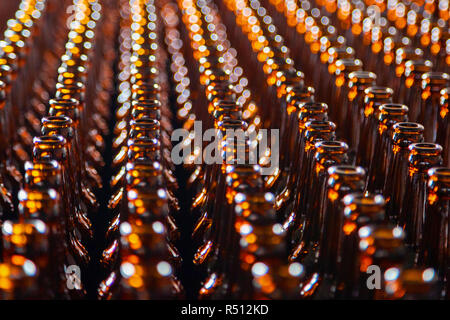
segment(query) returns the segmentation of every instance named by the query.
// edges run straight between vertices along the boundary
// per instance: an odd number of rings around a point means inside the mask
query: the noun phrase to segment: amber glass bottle
[[[379,107],[385,103],[392,103],[393,89],[386,87],[373,86],[368,88],[365,91],[364,106],[364,116],[362,120],[361,133],[361,141],[365,142],[360,145],[356,159],[356,163],[369,170],[373,156],[375,152],[376,128],[378,127]]]
[[[448,283],[449,275],[448,261],[449,239],[448,232],[449,224],[448,220],[450,193],[450,169],[441,167],[439,168],[431,168],[428,172],[427,197],[425,207],[425,211],[422,240],[421,245],[421,252],[419,258],[419,262],[426,266],[430,266],[436,269],[440,280],[444,281],[444,293],[445,297],[449,297],[449,287]]]
[[[374,144],[373,153],[369,162],[368,186],[367,191],[375,193],[382,193],[385,182],[386,175],[389,163],[390,150],[392,150],[391,138],[393,133],[393,126],[399,122],[406,122],[408,119],[408,109],[405,105],[389,103],[391,104],[384,104],[379,107],[378,118],[378,124]]]
[[[426,73],[426,72],[430,72],[433,66],[431,62],[432,61],[420,59],[418,60],[410,60],[406,62],[404,71],[405,77],[404,81],[401,86],[399,92],[398,102],[403,103],[408,106],[409,110],[409,119],[413,122],[417,122],[419,117],[420,109],[422,86],[422,75]]]
[[[308,181],[310,173],[312,160],[314,156],[316,143],[320,141],[331,141],[335,139],[335,132],[336,126],[333,122],[314,120],[307,122],[305,125],[304,138],[304,143],[302,152],[301,167],[298,168],[299,172],[296,185],[297,187],[294,203],[293,211],[298,219],[302,219],[301,217],[306,215],[306,203],[308,199],[309,189]]]
[[[326,203],[323,207],[323,215],[324,223],[315,262],[316,267],[309,279],[317,283],[314,288],[309,294],[321,299],[334,297],[336,290],[336,277],[338,273],[339,252],[343,234],[342,230],[344,219],[342,203],[342,199],[348,194],[358,192],[363,192],[365,181],[365,171],[360,167],[345,165],[332,166],[328,170],[328,178],[326,192]]]
[[[353,293],[355,298],[362,299],[374,299],[378,298],[380,294],[380,290],[370,289],[368,285],[368,278],[371,274],[367,272],[369,266],[374,265],[379,267],[382,275],[385,275],[388,270],[397,269],[402,269],[406,262],[407,258],[407,250],[404,244],[405,235],[403,229],[390,224],[370,224],[359,229],[358,234],[358,238],[359,253],[358,260],[357,287]]]
[[[442,165],[442,146],[430,143],[414,143],[409,146],[410,152],[408,162],[408,175],[405,188],[405,192],[403,202],[403,207],[399,219],[399,225],[404,228],[406,235],[406,244],[412,248],[417,256],[420,246],[420,244],[423,233],[424,214],[426,197],[426,184],[428,180],[427,172],[430,168]],[[418,261],[416,256],[415,262]]]
[[[408,175],[408,159],[410,151],[409,146],[413,143],[423,142],[423,126],[419,124],[410,122],[401,122],[394,125],[391,139],[392,149],[388,155],[387,162],[389,165],[384,179],[385,183],[383,189],[383,194],[387,200],[386,213],[388,218],[397,221],[403,209],[403,202],[406,189],[406,182]]]
[[[323,207],[325,203],[326,195],[327,170],[332,166],[348,164],[349,161],[347,153],[348,147],[344,142],[338,141],[322,141],[316,143],[314,157],[309,165],[311,166],[307,181],[308,189],[306,190],[309,197],[306,197],[303,210],[304,214],[299,217],[290,215],[284,226],[293,233],[292,239],[293,249],[291,253],[290,259],[303,261],[306,255],[313,256],[318,248],[324,223],[324,212]]]
[[[425,141],[436,142],[437,140],[437,129],[439,118],[441,118],[440,111],[440,107],[441,91],[450,84],[450,75],[442,72],[429,72],[422,75],[422,87],[420,111],[418,117],[418,122],[424,125],[425,130],[424,135]]]
[[[342,110],[340,113],[340,117],[338,123],[336,123],[341,130],[343,139],[348,142],[350,148],[349,155],[351,162],[354,162],[357,153],[359,149],[362,125],[363,126],[364,113],[365,109],[364,106],[365,90],[369,87],[375,86],[376,76],[374,73],[365,71],[356,71],[349,74],[348,91],[347,95],[343,100]]]
[[[302,163],[304,156],[305,137],[304,133],[306,129],[306,123],[313,120],[322,121],[326,121],[328,117],[327,113],[328,107],[325,103],[311,102],[304,102],[295,107],[298,108],[298,131],[296,135],[296,140],[294,150],[297,150],[292,157],[291,168],[286,184],[277,196],[276,207],[281,216],[286,216],[291,213],[287,211],[293,211],[292,206],[299,194],[295,192],[296,185],[298,189],[302,185],[302,181],[300,181],[300,185],[297,185],[298,178],[300,175],[303,167]],[[296,100],[294,98],[291,103],[296,104]]]
[[[443,147],[443,156],[445,165],[450,165],[450,137],[449,114],[449,105],[450,87],[441,90],[440,106],[438,115],[437,128],[437,133],[436,142]]]
[[[384,207],[385,203],[384,198],[380,195],[357,193],[347,195],[343,198],[344,210],[344,222],[342,226],[342,242],[340,246],[340,252],[339,273],[337,277],[336,294],[336,298],[341,299],[352,299],[357,297],[358,288],[357,275],[359,274],[358,265],[359,249],[358,251],[359,241],[359,231],[365,226],[382,222],[385,218],[384,211]]]

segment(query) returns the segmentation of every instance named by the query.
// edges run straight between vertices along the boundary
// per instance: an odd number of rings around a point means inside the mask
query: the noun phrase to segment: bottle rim
[[[409,149],[412,155],[438,155],[442,153],[443,147],[438,144],[426,142],[421,142],[417,143],[414,143],[409,146]]]
[[[397,122],[393,127],[395,132],[401,133],[414,134],[422,134],[424,130],[424,126],[418,123],[412,122]]]
[[[380,194],[370,194],[368,195],[364,193],[360,192],[356,193],[352,193],[345,196],[342,201],[345,206],[348,206],[354,204],[358,206],[379,207],[384,207],[385,203],[385,198]]]
[[[363,168],[359,166],[345,165],[337,165],[329,168],[328,169],[328,173],[329,175],[333,175],[337,174],[338,175],[353,176],[357,176],[364,177],[366,173],[364,169]]]
[[[328,140],[323,140],[325,141],[320,141],[315,144],[315,149],[316,149],[318,153],[345,153],[347,152],[349,147],[348,147],[347,143],[343,142],[344,141]]]
[[[384,103],[386,104],[382,104],[379,108],[380,113],[384,115],[393,115],[391,116],[400,115],[404,115],[408,114],[409,109],[406,105],[402,104],[394,103]]]
[[[376,86],[372,86],[365,89],[364,92],[369,98],[387,98],[391,97],[394,93],[393,89],[388,87]]]

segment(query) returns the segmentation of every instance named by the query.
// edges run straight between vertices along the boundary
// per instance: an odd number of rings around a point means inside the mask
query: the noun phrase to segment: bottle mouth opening
[[[141,118],[139,119],[131,120],[130,123],[131,126],[135,126],[139,127],[140,126],[149,128],[150,127],[159,127],[160,123],[158,120],[149,118]]]
[[[365,94],[370,96],[371,97],[389,97],[393,95],[393,93],[394,93],[392,88],[386,87],[373,86],[365,89]]]
[[[211,102],[215,101],[220,100],[227,96],[229,97],[233,97],[235,96],[235,92],[230,88],[211,88],[213,89],[208,88],[206,89],[207,97],[208,101]]]
[[[306,131],[310,131],[332,132],[336,130],[336,126],[333,122],[329,121],[315,120],[311,120],[313,121],[308,121],[305,125]]]
[[[399,115],[408,113],[409,109],[406,105],[400,104],[390,103],[388,104],[384,104],[379,107],[380,112],[386,114],[392,114],[394,115],[399,114]]]
[[[343,201],[344,205],[348,205],[355,204],[360,206],[379,207],[383,207],[385,204],[385,200],[383,196],[378,194],[376,195],[366,195],[362,193],[354,193],[348,195],[344,197]]]
[[[153,107],[158,107],[158,109],[161,105],[160,101],[155,99],[141,99],[143,100],[133,101],[133,104],[132,102],[133,107],[148,107],[146,108]]]
[[[78,100],[71,98],[67,99],[63,98],[56,99],[51,99],[49,102],[50,107],[60,107],[69,108],[77,107],[79,104]]]
[[[239,172],[239,176],[241,174],[247,175],[251,174],[252,175],[256,174],[260,175],[261,167],[257,164],[243,163],[245,164],[228,164],[227,166],[226,173],[228,174],[232,174],[238,172]]]
[[[86,68],[83,66],[79,65],[78,66],[76,62],[69,64],[67,62],[71,60],[68,60],[64,62],[63,65],[58,68],[58,69],[60,73],[65,72],[73,73],[69,70],[73,70],[79,72],[86,72]]]
[[[70,52],[69,53],[65,53],[61,58],[62,62],[67,62],[71,60],[77,62],[81,61],[85,61],[85,63],[88,59],[87,55],[84,53],[77,54]]]
[[[168,196],[167,195],[163,189],[154,190],[134,189],[130,189],[127,194],[127,198],[132,201],[138,199],[146,200],[147,199],[151,200],[158,199],[164,199]]]
[[[394,248],[403,245],[403,241],[406,235],[404,231],[401,227],[385,226],[382,225],[378,226],[366,227],[371,230],[366,231],[368,237],[373,237],[375,241],[380,241],[384,248]],[[361,227],[360,233],[364,233],[364,232]]]
[[[316,102],[304,102],[299,105],[300,111],[301,112],[325,112],[328,110],[328,106],[326,103]]]
[[[433,63],[429,60],[425,59],[413,59],[406,61],[405,65],[408,69],[409,67],[411,68],[424,67],[431,68],[433,67]]]
[[[136,173],[131,175],[134,177],[143,173],[153,173],[156,175],[162,174],[161,173],[161,168],[156,168],[152,165],[139,164],[127,170],[128,173],[133,172],[135,172]]]
[[[288,96],[290,100],[294,100],[300,98],[310,97],[314,95],[315,93],[315,89],[311,87],[298,87],[298,90],[292,90],[290,91]]]
[[[214,107],[219,108],[228,108],[226,109],[235,108],[240,108],[240,106],[236,101],[232,100],[218,100],[213,103]]]
[[[45,171],[56,170],[60,167],[57,161],[53,160],[34,160],[33,162],[29,161],[26,162],[24,166],[25,170],[36,170]]]
[[[206,87],[207,91],[218,90],[228,90],[232,91],[234,86],[233,85],[229,80],[224,80],[220,81],[216,80],[214,82],[210,82]]]
[[[357,71],[351,72],[349,75],[350,81],[355,82],[372,82],[376,80],[377,78],[376,74],[373,73],[368,71],[359,70]]]
[[[157,76],[158,74],[157,69],[155,68],[150,68],[144,63],[142,63],[137,65],[134,63],[140,60],[144,60],[153,59],[151,58],[156,56],[153,54],[143,54],[145,55],[140,55],[138,59],[138,57],[133,57],[133,61],[132,67],[131,67],[133,71],[138,72],[141,74],[153,75]]]
[[[64,85],[69,85],[79,80],[86,80],[86,76],[87,76],[86,72],[81,72],[81,74],[80,74],[76,71],[72,72],[68,71],[63,70],[65,71],[59,73],[58,78],[58,82]]]
[[[45,117],[42,119],[42,123],[44,126],[55,127],[59,127],[63,128],[66,127],[70,127],[73,123],[72,119],[66,116],[47,116],[49,117]]]
[[[56,200],[57,196],[57,192],[54,189],[50,188],[51,189],[43,190],[32,190],[30,191],[20,190],[18,194],[19,201],[39,201],[39,200],[43,201]]]
[[[446,84],[448,83],[450,79],[450,75],[446,73],[442,72],[427,72],[422,75],[422,79],[428,83],[435,84]]]
[[[348,146],[345,142],[339,141],[320,141],[315,144],[315,148],[319,150],[321,150],[321,149],[326,152],[345,152],[348,150]]]
[[[223,115],[227,116],[227,115],[231,116],[236,113],[242,114],[242,110],[239,108],[235,106],[226,106],[224,107],[217,107],[211,112],[214,114],[216,118],[221,115]]]
[[[304,74],[302,71],[300,71],[293,69],[291,69],[284,72],[283,72],[285,76],[289,79],[299,79],[300,81],[303,80],[305,75]]]
[[[226,129],[237,129],[242,128],[243,130],[246,126],[246,122],[242,120],[234,119],[223,119],[223,120],[218,122],[218,126],[221,128]]]
[[[35,145],[36,144],[56,145],[63,145],[65,142],[65,138],[59,135],[47,135],[45,136],[35,137],[33,140]]]
[[[424,131],[424,127],[420,124],[412,122],[400,122],[394,125],[394,130],[401,132],[408,133],[421,133]]]
[[[74,82],[70,84],[65,84],[57,83],[56,85],[56,89],[60,91],[80,91],[84,89],[84,87],[83,83],[79,82]]]
[[[132,89],[137,90],[144,90],[149,89],[151,90],[156,88],[160,88],[160,85],[156,82],[150,81],[152,82],[143,82],[138,84],[134,84],[132,85]]]
[[[440,167],[436,167],[438,168],[432,168],[428,171],[428,175],[431,177],[429,178],[440,181],[450,182],[450,168]]]
[[[1,70],[6,73],[8,73],[12,71],[12,67],[9,65],[2,62],[0,64],[0,70]]]
[[[352,47],[346,46],[341,46],[337,47],[332,47],[328,50],[332,53],[334,52],[339,53],[345,53],[350,54],[354,53],[354,49]]]
[[[365,170],[361,167],[357,166],[345,165],[340,165],[336,166],[333,166],[328,169],[328,173],[331,175],[332,174],[336,174],[360,176],[364,176],[365,174]]]
[[[146,137],[141,137],[134,139],[130,139],[128,144],[130,147],[135,146],[159,146],[159,142],[158,139]]]
[[[136,161],[130,162],[126,164],[126,170],[132,170],[138,167],[138,166],[147,167],[151,167],[155,169],[156,170],[160,170],[162,169],[161,164],[159,161],[157,161],[146,159],[137,159]]]
[[[336,66],[343,68],[345,68],[357,66],[362,67],[362,61],[358,59],[346,58],[342,59],[340,59],[336,61]],[[353,70],[356,71],[358,70]]]
[[[441,152],[442,151],[442,147],[441,146],[437,144],[424,142],[425,143],[415,143],[413,144],[409,147],[411,151],[416,151],[417,153],[424,154],[436,154]]]
[[[428,291],[431,286],[435,284],[438,280],[437,275],[433,268],[422,268],[418,269],[407,269],[402,271],[400,278],[403,287],[407,290],[414,293],[424,293]]]
[[[159,93],[160,89],[159,86],[151,86],[149,85],[147,86],[140,85],[132,89],[132,92],[135,94],[154,94]]]
[[[398,49],[397,48],[396,54],[399,55],[403,55],[404,57],[408,57],[408,55],[414,56],[418,56],[423,55],[423,50],[419,48],[403,47]],[[407,60],[411,60],[413,59],[409,59]]]
[[[301,77],[294,75],[287,74],[283,72],[279,71],[281,72],[277,72],[277,86],[279,87],[284,85],[290,88],[295,88],[294,90],[297,88],[303,88],[303,83],[304,79]],[[292,91],[292,89],[289,90]]]

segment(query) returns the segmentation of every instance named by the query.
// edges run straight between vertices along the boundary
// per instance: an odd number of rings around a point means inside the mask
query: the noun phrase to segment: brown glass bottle
[[[333,85],[332,80],[330,80],[333,76],[336,70],[336,61],[343,59],[355,58],[355,51],[352,47],[344,46],[340,46],[330,47],[327,51],[327,55],[323,57],[326,63],[322,69],[320,77],[321,81],[320,83],[315,83],[315,88],[318,88],[318,93],[316,94],[320,97],[328,96],[328,91],[331,85]],[[330,102],[325,99],[328,104]]]
[[[362,122],[360,140],[365,142],[359,147],[356,159],[356,163],[369,171],[370,166],[370,162],[373,157],[375,150],[376,129],[378,126],[378,121],[379,107],[385,103],[392,103],[393,90],[391,88],[374,86],[375,87],[370,87],[365,90],[364,107],[364,116]]]
[[[388,156],[392,148],[391,139],[393,132],[393,126],[398,122],[406,122],[408,119],[407,115],[408,113],[408,109],[405,105],[389,103],[391,104],[384,104],[379,107],[378,116],[378,125],[376,129],[376,134],[374,143],[373,154],[369,161],[369,170],[367,191],[374,193],[382,193],[385,183],[386,173],[388,168],[389,162]]]
[[[0,147],[2,151],[0,154],[0,205],[1,215],[2,219],[9,219],[13,218],[14,207],[12,191],[13,191],[8,184],[7,173],[7,160],[9,152],[8,141],[8,129],[7,110],[5,110],[6,90],[6,84],[2,81],[0,81]]]
[[[403,202],[403,207],[399,219],[399,225],[404,228],[406,235],[406,244],[411,247],[416,255],[420,247],[421,238],[423,233],[424,206],[426,198],[426,185],[428,178],[427,173],[430,168],[442,165],[442,156],[441,158],[442,148],[440,145],[429,143],[414,143],[409,146],[410,153],[408,160],[409,163],[408,174]],[[414,261],[417,262],[417,256]]]
[[[210,184],[211,188],[207,198],[204,203],[201,209],[201,214],[194,230],[193,236],[198,240],[198,237],[203,238],[202,244],[197,251],[197,253],[194,257],[194,263],[200,265],[207,261],[206,265],[212,267],[216,265],[217,259],[224,259],[219,253],[223,244],[219,239],[223,238],[223,230],[220,228],[225,228],[229,224],[222,213],[224,203],[226,199],[225,190],[226,186],[225,179],[226,168],[225,163],[227,161],[226,157],[230,154],[226,152],[221,156],[223,164],[214,163],[209,165],[212,169],[212,174],[207,178],[211,179]],[[222,141],[227,141],[226,129],[242,129],[245,123],[241,120],[225,120],[218,123],[221,133]],[[236,155],[233,151],[231,155]],[[210,248],[207,250],[204,248]]]
[[[405,235],[402,229],[391,224],[370,224],[360,228],[358,232],[358,237],[359,255],[357,260],[359,273],[357,275],[356,281],[358,282],[357,289],[353,292],[355,299],[375,299],[380,295],[380,291],[373,288],[369,288],[368,284],[369,276],[368,267],[372,265],[379,267],[382,276],[391,268],[401,269],[406,261],[407,255],[407,251],[404,243]]]
[[[297,150],[292,157],[291,168],[286,184],[283,189],[277,196],[276,205],[277,211],[284,210],[293,210],[285,208],[288,206],[293,204],[292,200],[297,197],[295,190],[299,176],[303,167],[302,162],[304,155],[304,151],[305,139],[304,132],[306,129],[306,123],[313,120],[322,121],[328,120],[328,116],[327,113],[328,107],[325,103],[311,102],[298,104],[298,132],[296,136],[297,138],[293,150]],[[296,100],[292,100],[291,103],[295,103]],[[280,216],[286,216],[282,212]]]
[[[19,220],[9,220],[5,221],[2,227],[3,247],[3,261],[17,260],[21,257],[25,257],[31,260],[35,265],[39,283],[42,287],[43,298],[51,298],[56,293],[54,284],[59,282],[61,286],[61,272],[56,273],[52,273],[52,268],[50,264],[49,247],[49,228],[42,220],[29,218],[24,218]],[[62,264],[58,267],[63,268]]]
[[[294,158],[288,150],[294,150],[298,135],[298,117],[301,109],[297,107],[305,103],[310,103],[314,102],[314,89],[310,87],[292,87],[286,98],[287,102],[287,107],[284,112],[286,116],[281,122],[280,133],[280,166],[281,174],[280,181],[277,188],[274,190],[277,195],[280,191],[279,185],[284,186],[286,183],[292,169],[291,165]]]
[[[411,122],[401,122],[393,125],[393,133],[391,138],[392,150],[388,155],[387,162],[389,165],[384,179],[385,183],[383,190],[383,194],[387,202],[386,209],[387,218],[395,222],[396,222],[403,209],[403,202],[405,191],[405,186],[408,173],[408,169],[409,145],[423,141],[423,126],[419,124]]]
[[[360,134],[362,128],[364,115],[364,107],[365,89],[374,85],[376,81],[376,76],[374,73],[366,71],[356,71],[349,74],[348,91],[347,96],[343,98],[342,107],[339,120],[337,123],[338,127],[338,134],[340,131],[343,139],[349,143],[349,153],[350,161],[353,163],[356,157],[356,155],[359,149],[360,139],[361,135]]]
[[[430,266],[436,269],[439,279],[444,281],[444,293],[447,298],[449,294],[449,284],[448,280],[450,276],[448,265],[448,261],[449,239],[448,232],[449,224],[448,219],[449,211],[450,189],[450,168],[433,168],[428,171],[427,198],[425,205],[425,213],[423,231],[419,261],[420,265]]]
[[[247,282],[242,281],[239,285],[243,297],[250,297],[256,299],[291,299],[299,297],[299,284],[304,275],[302,265],[298,263],[286,264],[283,258],[286,253],[286,244],[284,240],[286,233],[278,222],[273,208],[275,198],[272,193],[262,193],[249,194],[239,193],[234,197],[236,217],[235,227],[241,238],[240,242],[243,277]]]
[[[430,72],[433,66],[431,62],[432,61],[420,59],[418,60],[410,60],[406,62],[404,72],[405,76],[404,81],[401,86],[399,92],[398,102],[403,103],[408,106],[409,110],[409,119],[413,122],[417,122],[420,111],[420,106],[422,86],[422,75],[427,72]]]
[[[422,75],[422,87],[420,111],[418,117],[418,122],[424,125],[425,130],[424,133],[424,137],[425,141],[436,142],[437,136],[437,128],[439,119],[440,103],[441,96],[440,91],[442,90],[450,84],[450,75],[442,72],[429,72]]]
[[[77,176],[70,176],[70,177],[77,187],[74,192],[63,193],[72,196],[72,207],[68,216],[69,220],[69,225],[73,225],[76,231],[80,232],[79,237],[82,242],[86,243],[91,240],[92,235],[92,231],[88,229],[92,226],[89,216],[94,214],[98,206],[95,196],[90,189],[86,187],[82,181],[77,181]],[[76,164],[79,164],[77,153],[75,151],[76,145],[74,123],[68,116],[49,116],[42,119],[43,126],[42,129],[42,133],[50,136],[57,135],[64,136],[67,142],[66,147],[68,151],[68,159],[67,164],[69,167],[75,169],[69,171],[78,173],[79,179],[82,179],[81,168]]]
[[[61,163],[63,182],[63,191],[65,195],[72,195],[75,193],[69,191],[68,189],[71,184],[73,174],[68,165],[68,155],[66,139],[60,135],[53,135],[49,136],[34,137],[34,141],[33,156],[35,160],[56,160],[60,165]],[[66,216],[66,226],[67,226],[65,234],[68,249],[68,253],[66,256],[68,265],[74,264],[78,264],[84,271],[90,259],[90,257],[85,247],[80,241],[82,235],[86,235],[86,233],[74,234],[75,222],[80,221],[79,218],[84,216],[80,215],[77,209],[76,203],[72,197],[68,196],[68,206]],[[84,228],[77,230],[83,230]]]
[[[450,127],[449,112],[450,104],[449,106],[450,87],[442,89],[440,93],[441,94],[440,103],[440,107],[438,115],[437,133],[436,142],[443,147],[443,161],[444,165],[450,165]]]
[[[330,109],[329,114],[331,120],[338,121],[342,118],[341,114],[343,113],[346,106],[342,104],[344,99],[348,93],[349,74],[353,72],[362,70],[363,66],[361,60],[357,59],[341,59],[336,61],[336,68],[334,77],[331,78],[335,80],[334,81],[331,86],[331,90],[328,91],[329,95],[326,101],[330,105]]]
[[[303,143],[302,159],[300,160],[301,166],[298,170],[297,181],[296,185],[297,187],[296,193],[294,199],[294,204],[293,211],[298,220],[303,218],[300,218],[306,215],[306,205],[308,198],[309,192],[313,192],[309,188],[312,182],[308,180],[310,176],[312,168],[312,163],[315,151],[315,144],[320,141],[333,141],[335,138],[335,132],[336,126],[333,122],[327,121],[312,120],[307,122],[305,125],[305,129],[303,133],[304,145]],[[285,213],[290,215],[290,211]],[[287,219],[285,215],[284,219]]]
[[[309,173],[307,187],[307,192],[309,196],[305,202],[304,213],[300,218],[291,215],[284,224],[284,228],[290,230],[293,235],[292,241],[294,246],[290,259],[294,260],[303,259],[307,255],[314,256],[315,252],[318,248],[324,223],[323,210],[323,206],[325,202],[326,194],[325,195],[326,186],[327,170],[332,166],[348,164],[349,162],[347,154],[348,147],[344,142],[338,141],[322,141],[316,143],[314,157],[309,165],[311,166]]]
[[[399,279],[399,287],[396,291],[397,286],[387,287],[389,295],[394,296],[394,298],[400,298],[403,300],[436,300],[440,298],[440,289],[437,272],[432,268],[425,268],[410,268],[402,270]],[[386,279],[386,272],[385,277]]]
[[[178,297],[182,294],[182,288],[177,280],[173,276],[174,271],[166,260],[161,260],[150,263],[136,256],[131,255],[123,258],[118,272],[114,272],[104,281],[100,285],[100,289],[111,286],[111,283],[117,282],[117,290],[112,290],[110,298],[122,300],[147,300],[151,299],[158,300],[163,300],[172,299]],[[99,290],[101,297],[109,292],[103,292]]]
[[[38,299],[46,296],[41,292],[37,272],[37,268],[34,262],[22,256],[16,255],[14,260],[1,263],[0,267],[4,270],[4,274],[0,275],[0,279],[5,285],[0,290],[0,296],[2,300],[29,299]],[[10,277],[11,273],[15,275],[14,277]]]
[[[222,281],[221,288],[214,286],[214,290],[205,290],[206,286],[200,290],[200,294],[208,296],[217,289],[219,289],[217,293],[212,295],[217,296],[218,293],[221,297],[236,298],[245,298],[251,295],[248,285],[248,281],[250,277],[248,271],[249,267],[247,264],[252,262],[247,259],[243,261],[239,258],[242,256],[240,238],[247,235],[245,217],[236,214],[235,210],[236,204],[235,199],[239,199],[236,194],[263,194],[264,186],[260,167],[256,165],[247,164],[227,165],[226,172],[226,188],[227,208],[221,213],[229,221],[224,225],[227,229],[222,240],[225,246],[224,251],[230,258],[225,260],[223,268],[215,268],[215,272],[208,275],[207,280],[214,279],[214,283],[221,278],[227,281]],[[262,205],[262,209],[267,209],[272,214],[273,207]],[[259,205],[255,203],[255,211]],[[244,262],[244,268],[242,262]]]
[[[334,297],[336,288],[336,277],[338,273],[338,266],[340,247],[342,240],[342,229],[344,218],[342,204],[342,199],[348,194],[356,192],[360,192],[364,191],[365,172],[361,167],[357,167],[345,165],[332,166],[328,170],[328,178],[326,192],[326,204],[323,208],[324,225],[321,231],[318,254],[316,258],[316,263],[314,273],[309,277],[310,281],[315,281],[317,284],[314,289],[313,296],[316,298]]]
[[[344,210],[344,222],[342,228],[342,242],[340,246],[340,252],[339,273],[337,277],[336,298],[341,299],[351,299],[356,298],[358,285],[357,276],[359,272],[358,267],[358,260],[359,254],[358,250],[359,230],[363,227],[370,224],[382,222],[385,218],[384,211],[385,200],[381,195],[355,193],[347,195],[343,198]]]
[[[393,76],[389,79],[391,86],[394,90],[395,96],[395,101],[400,101],[398,94],[405,78],[404,74],[405,70],[405,65],[407,61],[412,60],[417,60],[422,58],[424,53],[422,49],[418,48],[407,47],[403,47],[397,49],[395,53],[395,72],[391,74]]]

